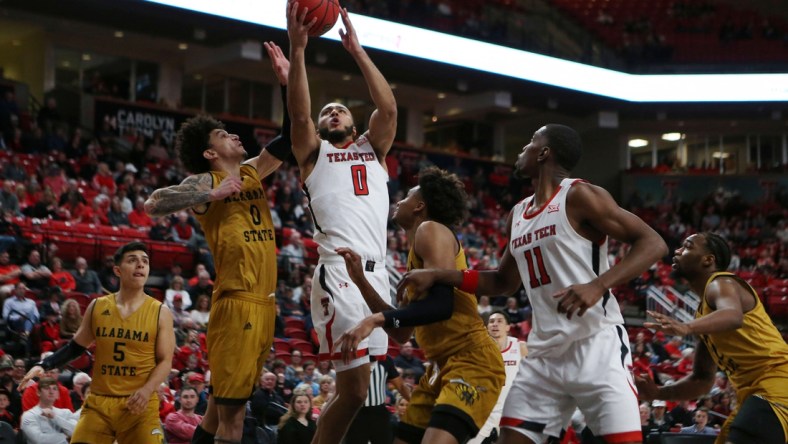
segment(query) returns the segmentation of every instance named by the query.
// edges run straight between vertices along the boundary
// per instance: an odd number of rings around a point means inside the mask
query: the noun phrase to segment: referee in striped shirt
[[[391,414],[385,405],[387,384],[392,383],[403,398],[410,400],[411,388],[404,382],[390,357],[386,355],[385,360],[375,362],[373,359],[371,366],[370,384],[366,400],[363,407],[359,411],[351,425],[345,437],[344,444],[390,444],[393,440],[393,429],[391,421]]]

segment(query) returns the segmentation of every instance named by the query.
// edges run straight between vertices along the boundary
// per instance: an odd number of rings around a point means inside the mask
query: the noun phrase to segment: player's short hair
[[[554,154],[557,163],[566,170],[571,171],[576,166],[580,159],[582,154],[582,142],[578,133],[573,129],[565,125],[557,124],[546,124],[544,134],[547,139],[547,146],[549,146]]]
[[[116,251],[113,256],[113,261],[115,265],[119,265],[121,262],[124,255],[129,252],[136,251],[141,251],[148,255],[148,250],[146,245],[143,242],[135,241],[126,244],[120,247]]]
[[[704,232],[703,236],[706,242],[706,248],[709,253],[714,256],[716,269],[718,271],[722,271],[727,270],[731,260],[731,252],[727,241],[722,236],[709,232]]]
[[[485,325],[487,325],[489,321],[489,319],[492,315],[499,314],[503,317],[507,325],[511,325],[511,319],[509,315],[504,310],[498,309],[496,309],[491,311],[484,317],[484,321]]]
[[[176,148],[179,158],[186,169],[191,172],[197,174],[210,171],[210,162],[203,156],[203,152],[210,147],[210,136],[211,132],[217,129],[225,129],[224,124],[210,116],[206,115],[198,115],[187,120],[182,124],[176,136]]]
[[[436,167],[429,167],[422,170],[419,174],[418,181],[421,195],[426,204],[428,217],[431,219],[447,226],[459,225],[465,218],[467,211],[467,196],[464,185],[456,175]]]

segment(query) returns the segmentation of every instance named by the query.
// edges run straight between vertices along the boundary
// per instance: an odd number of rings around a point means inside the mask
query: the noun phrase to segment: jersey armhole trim
[[[202,211],[198,211],[193,207],[191,208],[194,213],[200,215],[204,215],[209,211],[211,202],[210,201],[204,204],[206,209],[205,210],[201,212]],[[214,176],[212,173],[208,172],[211,178],[211,190],[213,190],[215,185],[214,180]]]

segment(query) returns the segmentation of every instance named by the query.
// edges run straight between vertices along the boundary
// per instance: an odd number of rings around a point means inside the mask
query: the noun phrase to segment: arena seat
[[[304,341],[308,341],[308,337],[306,333],[303,329],[285,327],[284,332],[286,337],[292,339],[297,339]],[[291,341],[292,346],[292,340]]]
[[[292,364],[291,363],[291,352],[287,351],[289,352],[275,352],[275,359],[279,359],[283,361],[288,365]]]
[[[293,350],[300,350],[304,354],[310,353],[310,354],[314,353],[314,347],[312,343],[306,340],[302,340],[297,338],[291,338],[288,342]]]
[[[293,317],[287,317],[284,319],[285,323],[285,327],[288,328],[297,328],[305,331],[305,324],[304,320],[299,318]]]
[[[291,349],[290,343],[287,340],[279,338],[274,338],[273,346],[276,354],[283,353],[290,353]]]

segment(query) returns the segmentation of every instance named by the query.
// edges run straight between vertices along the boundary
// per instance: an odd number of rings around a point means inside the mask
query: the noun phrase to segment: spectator
[[[303,355],[301,351],[297,349],[291,351],[291,363],[286,367],[285,374],[287,381],[295,386],[297,380],[296,377],[297,369],[302,369],[302,359]]]
[[[196,405],[194,408],[196,413],[200,415],[204,415],[207,407],[207,402],[208,394],[205,376],[201,373],[195,372],[190,372],[186,379],[186,383],[194,388],[198,397]]]
[[[647,346],[651,354],[653,363],[658,363],[670,358],[670,357],[664,347],[665,337],[664,333],[662,331],[658,331],[653,335],[651,343]]]
[[[210,298],[205,293],[198,296],[193,308],[189,314],[199,329],[204,330],[207,328],[210,314]]]
[[[86,394],[83,389],[85,385],[89,385],[92,381],[92,378],[87,373],[79,372],[73,376],[72,383],[72,389],[70,392],[70,396],[74,410],[81,410]]]
[[[61,313],[60,326],[60,336],[64,339],[71,339],[77,331],[82,321],[82,317],[79,304],[75,299],[68,299],[63,302],[60,312]]]
[[[9,181],[13,181],[19,183],[16,185],[15,192],[18,199],[19,193],[18,191],[20,186],[24,189],[26,185],[18,182],[24,182],[28,177],[21,160],[20,156],[11,156],[11,161],[4,166],[3,171],[3,177]],[[22,202],[21,200],[17,199],[18,204],[21,206]]]
[[[296,269],[304,266],[305,250],[303,241],[299,232],[295,230],[293,230],[289,238],[289,243],[281,249],[280,256],[282,259],[282,268],[291,272]]]
[[[322,410],[323,406],[332,398],[335,392],[335,379],[329,375],[325,375],[318,378],[318,395],[313,398],[313,407]]]
[[[75,291],[86,294],[102,294],[102,284],[97,273],[95,271],[88,269],[88,265],[86,259],[82,257],[77,257],[75,263],[75,269],[71,272],[75,282]]]
[[[517,299],[514,297],[508,297],[506,301],[506,305],[504,310],[509,317],[511,326],[512,325],[518,324],[523,321],[525,317],[522,310],[518,306]]]
[[[0,208],[4,210],[8,210],[13,212],[15,216],[20,216],[22,215],[19,204],[18,198],[15,193],[15,188],[16,184],[13,180],[7,179],[2,183],[2,189],[0,189]]]
[[[114,271],[114,261],[111,255],[105,258],[104,264],[101,270],[99,270],[98,275],[101,285],[101,291],[105,293],[113,293],[119,291],[120,280],[119,276],[116,275]]]
[[[126,227],[130,226],[129,220],[127,215],[122,209],[120,200],[117,196],[112,198],[109,210],[107,214],[107,219],[110,225],[117,227]]]
[[[102,192],[106,192],[107,195],[115,195],[117,187],[116,183],[108,164],[104,162],[99,162],[97,171],[93,177],[91,184],[96,191]]]
[[[707,426],[709,412],[705,407],[700,407],[695,413],[694,419],[695,423],[694,425],[681,428],[681,433],[706,435],[716,435],[718,434],[717,430],[711,427]]]
[[[490,304],[490,301],[488,296],[480,296],[479,298],[479,302],[477,305],[478,314],[483,315],[491,312],[493,308]]]
[[[46,188],[43,192],[41,196],[35,204],[26,208],[23,212],[26,216],[33,218],[46,219],[58,219],[58,211],[57,198],[51,189]]]
[[[651,405],[652,409],[652,433],[656,432],[660,433],[669,431],[672,426],[672,422],[666,414],[666,402],[662,400],[654,400]]]
[[[57,257],[52,259],[52,270],[49,285],[52,287],[58,287],[63,292],[75,291],[76,283],[75,279],[71,273],[63,269],[63,263],[61,259]]]
[[[149,232],[149,236],[151,240],[164,241],[173,241],[172,230],[170,225],[170,221],[168,217],[157,217],[152,219],[153,224]]]
[[[190,444],[192,441],[192,437],[197,426],[202,421],[202,416],[194,412],[199,399],[198,394],[195,388],[190,386],[185,386],[180,391],[179,399],[181,408],[176,412],[168,415],[164,423],[167,440],[169,444]]]
[[[250,404],[252,415],[256,419],[259,426],[273,426],[279,423],[282,416],[286,411],[286,400],[276,391],[277,375],[273,373],[264,371],[259,382],[260,387],[253,394]]]
[[[683,338],[679,336],[674,336],[663,346],[670,359],[676,360],[681,358],[682,354],[681,349]]]
[[[63,119],[57,108],[57,100],[53,97],[46,98],[45,106],[40,109],[38,113],[37,120],[38,126],[46,132],[54,132],[56,126],[63,122]]]
[[[15,429],[17,429],[18,425],[16,416],[9,409],[11,402],[11,394],[4,389],[0,389],[0,422],[5,422],[10,425]],[[2,369],[4,365],[8,365],[5,363],[0,363],[0,369]]]
[[[417,380],[421,378],[425,371],[423,363],[420,359],[413,354],[413,345],[411,341],[408,341],[401,345],[399,357],[398,355],[394,360],[395,366],[403,370],[411,370]]]
[[[316,423],[312,418],[312,402],[309,396],[305,394],[293,395],[291,402],[289,411],[281,418],[279,425],[279,431],[277,439],[277,444],[301,444],[311,442],[314,436],[316,429]]]
[[[37,292],[41,292],[48,287],[52,273],[49,268],[42,264],[41,256],[38,250],[32,249],[28,256],[28,262],[21,267],[22,275],[22,281],[24,281],[29,288]]]
[[[42,378],[35,387],[40,397],[38,403],[25,412],[22,416],[21,429],[24,433],[28,443],[33,444],[67,444],[79,418],[71,410],[59,408],[55,405],[62,393],[59,389],[56,380],[49,378]],[[28,390],[33,389],[31,386]]]
[[[24,283],[21,282],[15,285],[14,297],[6,300],[3,306],[3,318],[12,330],[20,334],[24,337],[28,337],[35,324],[39,322],[39,314],[35,300],[29,299],[25,296],[28,289]]]
[[[176,294],[173,298],[171,308],[174,324],[175,329],[181,328],[187,325],[184,321],[188,319],[189,321],[188,325],[191,325],[191,318],[188,312],[184,308],[184,298],[180,294]]]
[[[651,416],[651,408],[648,402],[642,402],[639,407],[641,426],[642,433],[644,441],[655,427],[655,425]]]
[[[25,375],[27,370],[24,359],[16,359],[13,363],[13,370],[11,374],[14,388],[18,387]],[[19,398],[20,404],[20,412],[21,410],[21,394]]]
[[[165,291],[165,302],[171,310],[174,306],[173,301],[176,295],[180,295],[184,306],[189,307],[193,304],[190,296],[188,292],[184,289],[184,279],[180,276],[176,276],[172,281],[169,288]]]
[[[52,351],[55,347],[55,343],[60,340],[59,314],[51,308],[51,304],[41,305],[43,320],[36,329],[32,333],[33,345],[34,351],[45,352]]]
[[[192,297],[196,299],[200,294],[213,294],[213,282],[208,271],[204,270],[199,272],[197,276],[197,282],[189,288],[188,292]]]
[[[194,233],[194,227],[190,224],[188,213],[184,211],[177,212],[177,219],[172,226],[172,240],[178,242],[186,244],[190,240]]]
[[[163,382],[157,389],[160,404],[159,409],[159,415],[161,423],[165,423],[168,416],[176,412],[174,405],[174,398],[170,389],[167,383]]]
[[[59,390],[59,395],[54,402],[54,407],[65,409],[73,412],[74,410],[70,395],[68,389],[59,382],[59,378],[60,372],[58,368],[54,368],[45,372],[45,376],[42,380],[49,378],[53,379],[56,383]],[[34,382],[26,387],[22,395],[22,410],[26,411],[36,406],[39,402],[39,393],[38,386],[40,382]],[[53,353],[51,352],[46,352],[41,355],[42,360]]]
[[[10,259],[10,255],[8,251],[2,251],[0,254],[0,300],[3,300],[9,296],[20,281],[20,277],[22,272],[18,265],[11,263]]]
[[[147,228],[153,226],[153,221],[150,216],[146,213],[144,209],[144,205],[145,199],[139,196],[135,201],[134,208],[128,215],[128,222],[131,227],[140,228]]]

